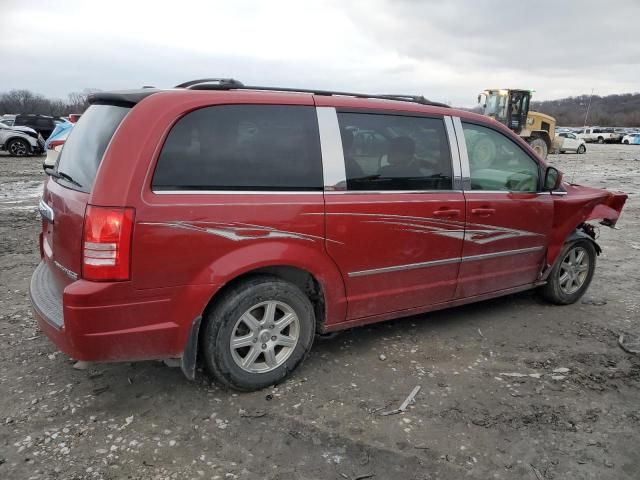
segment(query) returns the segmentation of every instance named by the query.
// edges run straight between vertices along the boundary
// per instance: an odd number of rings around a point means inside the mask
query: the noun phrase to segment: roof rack
[[[276,87],[254,86],[245,85],[241,82],[232,78],[206,78],[185,82],[178,85],[174,88],[183,88],[195,90],[230,90],[235,89],[268,91],[281,92],[307,93],[325,96],[347,96],[359,98],[379,99],[401,101],[415,103],[425,105],[449,108],[449,106],[443,103],[430,101],[425,96],[397,94],[387,94],[377,95],[347,92],[323,90],[285,87]]]

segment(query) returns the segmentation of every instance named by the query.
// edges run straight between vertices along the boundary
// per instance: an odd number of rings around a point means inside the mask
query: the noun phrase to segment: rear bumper
[[[194,318],[201,315],[211,293],[211,285],[142,290],[134,290],[129,282],[100,283],[78,280],[66,286],[63,292],[57,292],[48,262],[42,261],[31,276],[30,295],[34,315],[41,329],[56,346],[67,355],[78,360],[98,362],[131,361],[180,357],[184,351]]]

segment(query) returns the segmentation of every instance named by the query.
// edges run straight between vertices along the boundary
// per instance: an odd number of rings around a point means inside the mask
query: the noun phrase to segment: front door
[[[539,193],[540,165],[527,152],[501,132],[476,124],[460,122],[455,118],[456,132],[462,131],[464,143],[461,147],[463,176],[469,176],[470,182],[465,189],[466,207],[466,228],[456,298],[463,298],[531,284],[536,281],[543,265],[553,218],[553,200],[549,194]]]
[[[443,118],[383,114],[364,111],[338,111],[335,122],[335,109],[318,108],[325,167],[326,244],[328,252],[340,269],[345,282],[348,299],[348,319],[367,317],[445,302],[454,297],[464,232],[465,203],[462,191],[453,191],[454,171],[449,140]],[[336,155],[330,157],[325,134],[329,128],[339,129],[335,136],[341,145]],[[343,174],[332,177],[341,170]]]

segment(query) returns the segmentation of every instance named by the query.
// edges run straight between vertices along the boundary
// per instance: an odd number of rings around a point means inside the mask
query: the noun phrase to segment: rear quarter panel
[[[169,91],[151,95],[135,106],[120,125],[98,171],[91,199],[91,204],[134,207],[136,211],[132,250],[132,284],[135,289],[142,290],[178,287],[209,286],[210,296],[200,297],[198,309],[202,312],[210,298],[224,285],[238,276],[256,268],[287,265],[303,269],[315,276],[323,288],[327,307],[326,323],[344,320],[346,309],[344,286],[338,270],[326,253],[324,242],[324,213],[324,198],[322,192],[300,193],[216,194],[160,194],[152,192],[151,181],[156,163],[166,136],[179,118],[196,109],[223,104],[269,104],[314,105],[311,95],[264,95],[247,92],[183,91]],[[184,318],[181,323],[193,320]]]

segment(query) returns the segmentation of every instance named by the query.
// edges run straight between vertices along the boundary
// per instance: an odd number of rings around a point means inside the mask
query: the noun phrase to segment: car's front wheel
[[[225,386],[245,391],[257,390],[280,382],[299,365],[311,348],[315,331],[315,318],[313,306],[306,295],[296,286],[277,277],[260,275],[249,279],[227,290],[216,303],[207,316],[202,338],[202,353],[207,369],[214,379]]]
[[[9,142],[7,146],[7,150],[11,156],[17,156],[19,157],[28,155],[31,151],[30,145],[25,141],[21,139],[14,139]]]
[[[559,305],[566,305],[574,303],[582,297],[591,282],[595,270],[597,253],[593,242],[587,239],[581,239],[566,245],[562,251],[547,280],[547,284],[541,287],[541,293],[546,300]]]
[[[584,145],[580,145],[577,150],[577,153],[580,154],[584,154],[586,151],[586,146]]]

